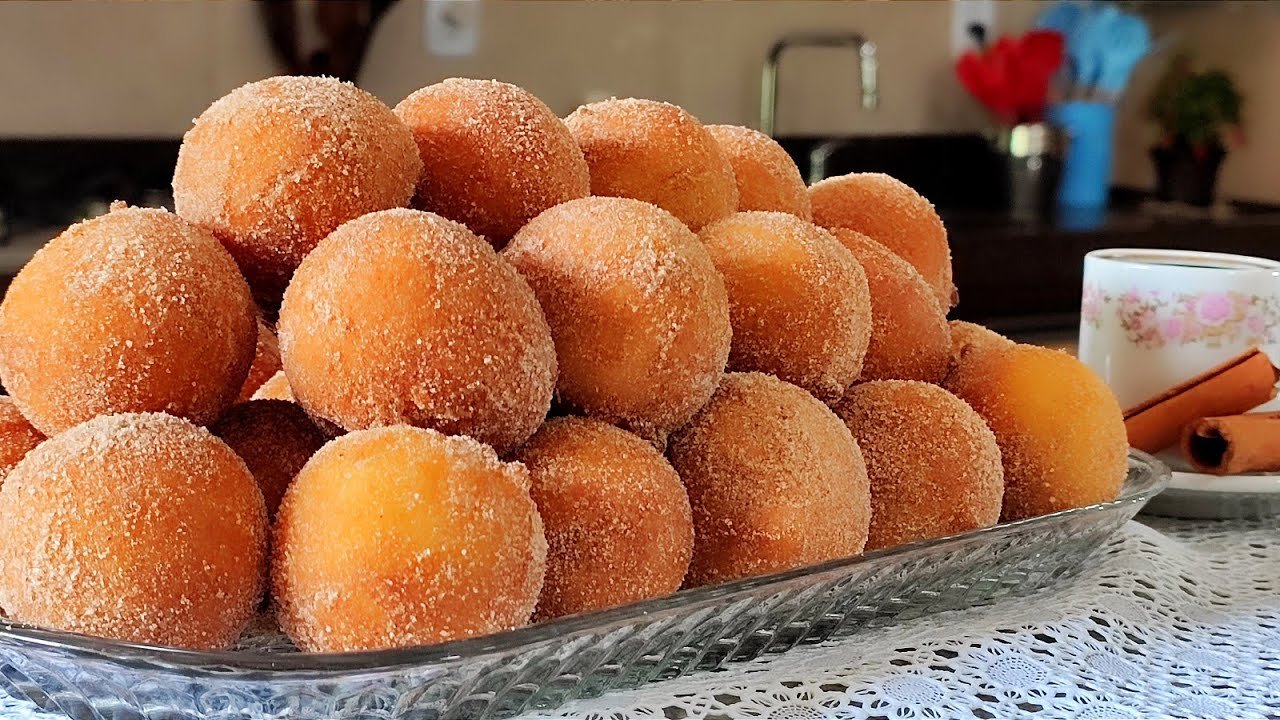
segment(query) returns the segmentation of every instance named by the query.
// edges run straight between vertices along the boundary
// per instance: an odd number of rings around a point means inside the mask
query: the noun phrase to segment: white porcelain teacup
[[[1280,261],[1219,253],[1150,249],[1106,249],[1088,253],[1085,258],[1078,357],[1108,383],[1123,407],[1130,408],[1254,347],[1259,347],[1274,360],[1280,356]]]

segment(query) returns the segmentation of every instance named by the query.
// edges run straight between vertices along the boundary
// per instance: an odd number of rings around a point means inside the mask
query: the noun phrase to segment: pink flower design
[[[1196,318],[1206,326],[1215,327],[1221,326],[1231,317],[1233,309],[1233,303],[1228,294],[1219,292],[1212,292],[1201,295],[1196,304]]]
[[[1123,294],[1120,299],[1123,305],[1135,305],[1140,303],[1141,301],[1138,291],[1135,289],[1131,289]]]
[[[1249,332],[1255,335],[1262,335],[1266,330],[1266,324],[1262,317],[1255,311],[1251,311],[1247,316],[1245,320],[1246,327]]]
[[[1181,339],[1184,331],[1184,322],[1182,318],[1178,317],[1168,317],[1161,324],[1161,330],[1167,341],[1172,342],[1176,342]]]

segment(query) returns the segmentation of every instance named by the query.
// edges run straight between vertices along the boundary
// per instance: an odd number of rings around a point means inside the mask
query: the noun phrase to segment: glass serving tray
[[[1169,482],[1169,470],[1148,455],[1131,450],[1127,480],[1114,501],[880,551],[774,575],[681,592],[673,596],[484,637],[419,648],[333,655],[299,653],[269,634],[249,635],[239,650],[205,653],[142,646],[0,623],[0,691],[34,710],[64,714],[76,720],[240,720],[265,718],[299,720],[426,720],[504,718],[619,689],[625,689],[856,633],[860,628],[884,625],[929,613],[990,603],[999,597],[1030,592],[1077,572],[1089,555]]]

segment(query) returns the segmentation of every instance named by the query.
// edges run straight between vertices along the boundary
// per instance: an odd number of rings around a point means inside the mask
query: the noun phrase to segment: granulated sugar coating
[[[278,325],[285,372],[296,399],[309,413],[349,430],[399,424],[433,428],[448,434],[466,434],[495,447],[501,454],[513,450],[534,433],[548,412],[556,380],[556,358],[550,330],[530,286],[482,240],[463,226],[430,213],[401,209],[369,214],[342,226],[316,248],[298,269],[285,296]]]
[[[620,198],[592,197],[568,202],[546,211],[519,232],[503,254],[533,286],[549,321],[560,361],[558,400],[570,410],[622,425],[660,444],[668,432],[683,425],[710,397],[719,382],[729,353],[731,329],[725,285],[700,240],[672,215],[646,202]]]
[[[1128,443],[1121,409],[1108,387],[1083,364],[1064,352],[1025,345],[1016,345],[979,355],[949,376],[945,387],[970,404],[985,419],[999,443],[1004,467],[1005,487],[1002,520],[1011,521],[1112,500],[1117,496],[1126,476]]]
[[[210,234],[161,209],[125,208],[119,203],[108,214],[73,226],[43,247],[17,275],[0,306],[0,377],[20,409],[36,428],[50,435],[97,416],[110,413],[160,411],[208,424],[237,398],[253,358],[256,339],[256,312],[247,286],[231,258]]]
[[[984,326],[960,320],[952,320],[948,322],[951,339],[951,368],[949,373],[954,373],[961,365],[974,361],[981,354],[1011,346],[1014,342]]]
[[[288,400],[250,400],[233,406],[209,429],[240,456],[256,480],[263,495],[268,516],[273,518],[288,486],[312,455],[324,445],[327,439],[299,406]]]
[[[324,77],[274,77],[242,86],[213,103],[195,122],[183,138],[172,183],[177,213],[213,231],[231,252],[260,299],[269,307],[277,303],[294,269],[314,246],[343,222],[374,211],[407,205],[422,166],[411,133],[390,109],[373,96],[351,84]]]
[[[668,211],[695,232],[704,226],[735,211],[738,205],[738,194],[733,167],[707,129],[692,115],[672,104],[640,99],[613,99],[582,106],[564,120],[583,151],[590,170],[592,195],[632,198],[650,202]]]
[[[525,625],[533,611],[543,583],[547,546],[538,512],[529,495],[529,475],[523,464],[500,462],[493,450],[467,437],[447,437],[431,430],[401,426],[354,432],[325,446],[304,468],[286,494],[276,525],[272,586],[281,627],[303,650],[337,652],[430,644],[497,632]]]
[[[4,395],[0,395],[0,488],[11,470],[27,453],[45,440],[45,436],[33,427],[22,415],[12,399]]]
[[[865,273],[850,251],[827,231],[789,214],[778,212],[740,212],[704,228],[700,237],[725,281],[729,299],[733,334],[728,368],[738,371],[762,371],[804,388],[823,401],[836,401],[860,375],[872,328],[871,300]]]
[[[812,220],[812,213],[808,191],[795,163],[779,143],[763,133],[749,128],[732,125],[709,125],[707,128],[731,163],[735,176],[739,199],[736,208],[741,211],[757,210],[786,212],[805,220]]]
[[[567,417],[548,421],[513,458],[527,465],[532,481],[532,495],[544,523],[549,548],[546,580],[534,617],[536,621],[622,605],[671,594],[679,589],[688,569],[693,545],[693,530],[688,497],[680,479],[667,460],[644,439],[597,420]]]
[[[104,415],[55,436],[29,453],[10,474],[0,494],[0,604],[16,622],[138,643],[198,649],[229,647],[244,629],[262,597],[266,567],[267,520],[261,494],[243,462],[226,445],[203,429],[164,413]]]
[[[929,284],[944,311],[956,304],[957,292],[953,283],[951,259],[946,229],[931,203],[909,186],[887,175],[876,173],[854,173],[820,181],[809,188],[814,222],[828,228],[845,228],[862,233],[882,244],[914,266]]]
[[[248,400],[268,381],[282,369],[278,340],[274,332],[259,318],[255,355],[237,401],[244,402]]]
[[[581,150],[565,125],[541,100],[523,89],[503,82],[452,78],[417,91],[401,102],[394,110],[413,133],[423,164],[414,199],[414,206],[462,223],[500,249],[527,221],[554,205],[591,194],[588,167]]]
[[[863,458],[847,427],[830,409],[798,387],[761,373],[728,373],[713,398],[686,427],[673,435],[668,455],[687,488],[693,512],[695,535],[694,554],[686,585],[692,587],[781,571],[862,553],[867,538],[870,511],[869,482]]]
[[[283,370],[275,373],[254,392],[251,399],[256,400],[266,399],[285,400],[292,402],[296,402],[287,378]]]
[[[872,509],[867,551],[964,532],[993,525],[999,520],[1004,487],[1000,451],[994,436],[981,417],[961,399],[934,385],[913,381],[874,381],[855,385],[833,409],[845,421],[862,451],[870,480]]]
[[[843,245],[850,250],[865,271],[870,291],[872,310],[872,328],[860,380],[900,379],[939,383],[946,374],[950,364],[951,339],[943,308],[936,301],[923,277],[909,264],[880,244],[857,232],[836,228],[832,232]]]

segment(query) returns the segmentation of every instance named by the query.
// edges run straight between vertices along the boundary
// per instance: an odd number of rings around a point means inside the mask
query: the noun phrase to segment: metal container
[[[992,145],[1003,167],[1002,200],[1012,219],[1023,222],[1045,221],[1052,217],[1064,160],[1069,142],[1068,135],[1059,127],[1045,123],[1034,123],[1002,128],[992,134]]]

